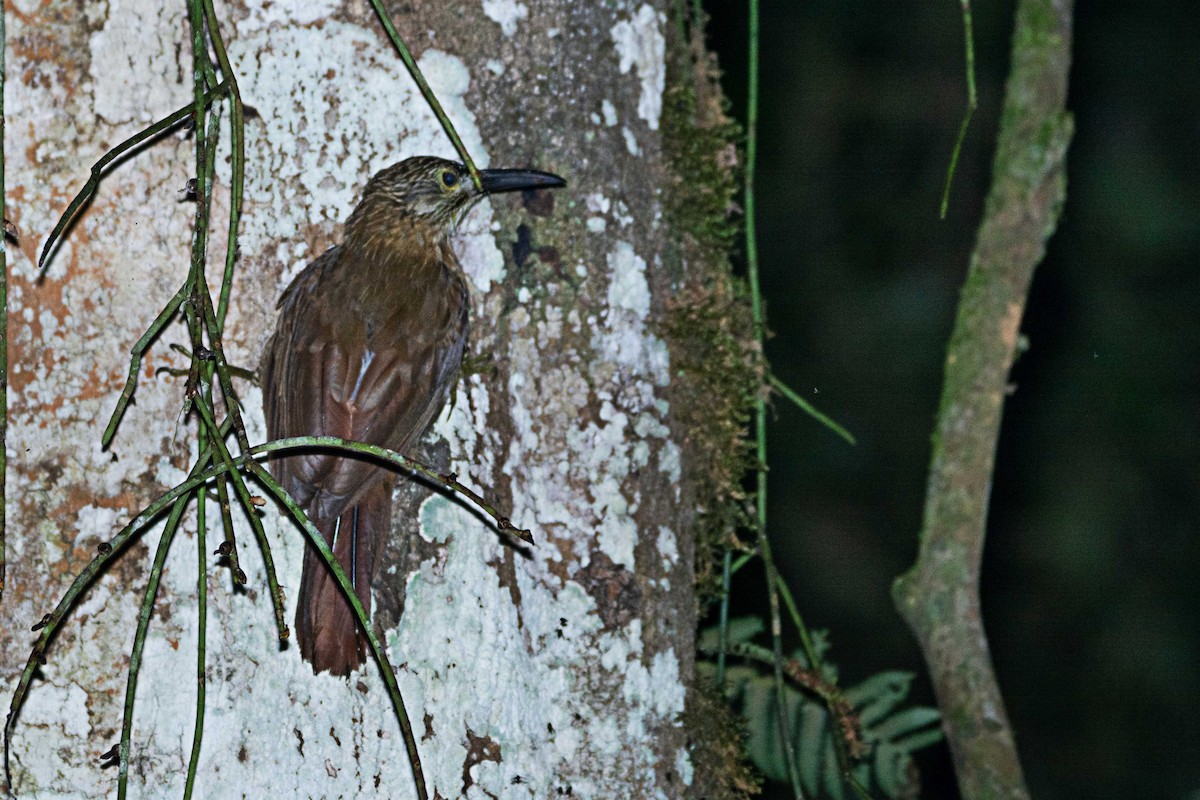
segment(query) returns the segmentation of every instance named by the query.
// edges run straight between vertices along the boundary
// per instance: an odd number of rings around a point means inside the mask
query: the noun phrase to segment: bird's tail
[[[358,626],[352,607],[315,547],[310,544],[306,550],[296,616],[297,639],[302,657],[312,664],[315,673],[325,671],[344,676],[362,664],[366,656],[367,638]],[[371,610],[371,584],[379,551],[386,540],[391,521],[391,484],[381,481],[366,493],[356,506],[343,513],[339,519],[316,524],[351,583],[369,619]]]

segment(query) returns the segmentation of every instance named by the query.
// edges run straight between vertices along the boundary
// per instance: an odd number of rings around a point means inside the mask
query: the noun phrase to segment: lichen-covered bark
[[[430,791],[449,797],[685,797],[692,772],[680,719],[691,669],[694,602],[683,439],[672,408],[670,355],[659,325],[678,280],[661,269],[666,240],[659,190],[665,179],[660,126],[665,75],[666,3],[484,0],[465,4],[393,3],[395,20],[480,166],[534,166],[563,174],[570,187],[551,196],[487,202],[466,220],[456,244],[472,285],[471,354],[491,358],[462,380],[454,404],[436,424],[429,454],[489,494],[538,540],[527,552],[508,547],[478,516],[438,495],[403,489],[378,612],[418,736]],[[180,416],[183,380],[157,371],[182,362],[166,345],[187,340],[181,328],[169,328],[144,365],[141,386],[110,453],[99,450],[98,437],[123,380],[129,346],[184,278],[192,207],[180,197],[193,162],[189,137],[174,133],[115,168],[58,253],[44,282],[35,280],[36,247],[104,150],[191,99],[182,7],[138,1],[85,4],[18,0],[9,11],[9,215],[25,234],[12,266],[10,569],[0,639],[4,674],[14,676],[28,647],[28,626],[45,614],[101,541],[189,465],[192,423]],[[373,171],[408,154],[453,154],[365,3],[241,1],[218,7],[248,113],[246,207],[226,351],[233,362],[255,364],[281,289],[306,262],[336,240],[359,187]],[[244,533],[241,558],[252,588],[234,593],[226,570],[210,566],[209,693],[199,784],[205,796],[412,796],[411,778],[382,684],[372,668],[347,681],[312,675],[293,650],[278,651],[260,563]],[[146,581],[147,549],[140,544],[96,584],[57,640],[18,724],[14,747],[17,789],[27,796],[108,796],[116,779],[96,759],[115,742],[136,605]],[[148,642],[134,730],[133,781],[158,797],[180,794],[192,721],[196,594],[193,539],[175,541]],[[282,580],[293,603],[303,549],[299,534],[267,515]],[[256,438],[263,436],[257,388],[240,385]]]
[[[930,670],[964,799],[1028,798],[1013,736],[991,662],[979,602],[979,577],[994,456],[1003,403],[1029,284],[1066,199],[1065,156],[1073,128],[1065,107],[1070,59],[1072,3],[1068,0],[1023,0],[1018,4],[1009,76],[991,186],[948,351],[917,563],[894,586],[895,603],[919,638]]]

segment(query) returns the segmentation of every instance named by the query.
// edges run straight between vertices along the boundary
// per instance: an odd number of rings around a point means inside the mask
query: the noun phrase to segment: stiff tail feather
[[[336,675],[345,675],[362,664],[366,657],[367,639],[358,626],[352,607],[315,547],[310,545],[306,550],[296,616],[297,639],[302,657],[312,664],[315,673],[328,671]],[[391,484],[383,481],[367,492],[356,505],[332,521],[314,521],[355,589],[357,595],[369,619],[371,610],[371,586],[379,549],[386,540],[391,522]]]

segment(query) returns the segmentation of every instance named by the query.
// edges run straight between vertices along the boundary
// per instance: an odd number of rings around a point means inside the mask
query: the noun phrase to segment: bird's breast
[[[421,297],[437,279],[438,266],[428,253],[414,247],[402,246],[393,241],[373,238],[365,242],[355,242],[353,247],[344,246],[335,271],[325,282],[336,284],[337,310],[355,321],[362,321],[377,330],[386,324],[386,320],[398,313],[409,317],[423,302]]]

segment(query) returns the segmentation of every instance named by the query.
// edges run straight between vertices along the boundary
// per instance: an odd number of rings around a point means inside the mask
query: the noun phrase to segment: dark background
[[[1200,194],[1196,147],[1200,140],[1200,34],[1190,2],[1078,2],[1069,106],[1078,126],[1068,159],[1068,204],[1033,286],[1023,328],[1032,345],[1014,367],[998,454],[983,575],[984,608],[994,659],[1032,792],[1038,800],[1200,797],[1200,522],[1200,324]],[[942,180],[966,100],[961,11],[953,0],[805,0],[762,4],[759,240],[772,338],[767,350],[776,374],[854,432],[859,445],[850,448],[779,397],[770,434],[770,520],[776,556],[810,625],[829,628],[845,686],[886,668],[924,669],[918,648],[890,602],[889,585],[914,559],[944,349],[987,186],[1008,57],[1014,3],[973,3],[979,104],[956,176],[947,220],[936,217]],[[710,43],[719,54],[735,115],[745,120],[746,6],[708,2]],[[920,759],[927,799],[958,797],[945,745]],[[734,614],[763,613],[761,569],[736,576]],[[914,700],[933,702],[923,676]],[[766,797],[791,797],[775,785]]]

